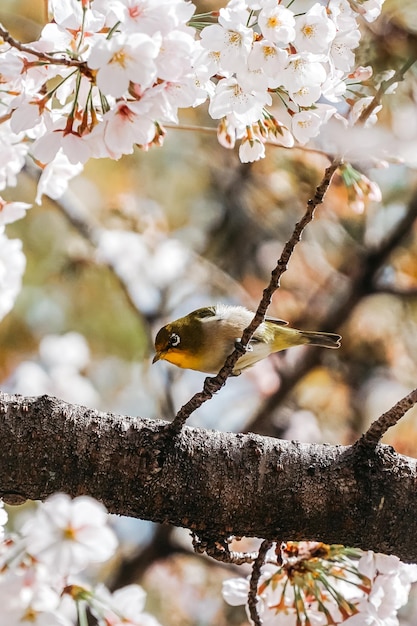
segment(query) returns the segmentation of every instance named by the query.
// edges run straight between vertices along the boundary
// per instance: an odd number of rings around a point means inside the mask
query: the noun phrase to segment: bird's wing
[[[266,317],[264,323],[256,330],[249,343],[249,347],[254,346],[260,343],[267,343],[273,340],[274,332],[272,327],[265,324],[265,322],[278,326],[287,326],[288,322],[284,320],[278,318]]]
[[[280,326],[287,326],[289,323],[287,321],[277,318],[267,317],[266,316],[265,321],[267,321]]]
[[[195,312],[194,310],[194,316],[201,320],[203,320],[207,318],[215,317],[216,315],[216,308],[213,306],[207,306],[209,307],[204,307],[196,310]]]

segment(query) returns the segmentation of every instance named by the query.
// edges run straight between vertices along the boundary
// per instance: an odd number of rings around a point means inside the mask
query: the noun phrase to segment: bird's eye
[[[181,340],[179,335],[175,333],[174,333],[170,335],[169,343],[171,347],[175,347],[179,345]]]

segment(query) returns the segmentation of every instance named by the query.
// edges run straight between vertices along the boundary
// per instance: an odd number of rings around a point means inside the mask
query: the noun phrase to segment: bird
[[[152,362],[164,360],[181,368],[195,370],[211,374],[218,373],[226,359],[238,345],[243,332],[253,319],[255,313],[242,306],[225,305],[220,303],[195,310],[184,316],[163,326],[158,332],[155,339],[155,355]],[[290,327],[286,321],[267,316],[254,333],[244,353],[236,362],[232,374],[237,376],[245,369],[274,353],[292,347],[306,344],[334,349],[340,347],[341,336],[333,333],[300,330]]]

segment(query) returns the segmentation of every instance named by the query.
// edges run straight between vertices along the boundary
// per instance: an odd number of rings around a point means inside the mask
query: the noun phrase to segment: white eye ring
[[[175,347],[179,345],[181,340],[179,335],[174,333],[170,335],[170,345],[171,347]]]

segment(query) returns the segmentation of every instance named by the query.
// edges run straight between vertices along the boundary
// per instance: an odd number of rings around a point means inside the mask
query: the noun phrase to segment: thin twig
[[[67,56],[55,57],[54,55],[39,51],[14,39],[6,29],[0,24],[0,37],[12,47],[25,54],[35,56],[41,61],[48,64],[61,65],[68,67],[76,67],[86,75],[91,77],[92,70],[87,66],[86,62],[71,58]]]
[[[322,156],[331,161],[331,156],[329,152],[316,148],[309,147],[302,145],[287,146],[280,144],[273,140],[263,139],[262,141],[269,146],[285,150],[292,151],[296,150],[307,153],[317,154]],[[163,123],[163,127],[170,130],[176,130],[194,132],[199,132],[207,134],[216,135],[218,130],[217,126],[204,126],[181,123],[177,124],[169,123]]]
[[[352,263],[349,275],[350,283],[345,292],[335,302],[333,307],[321,321],[319,325],[326,328],[330,332],[336,332],[347,319],[359,302],[371,293],[380,293],[376,286],[378,277],[393,251],[412,233],[414,224],[417,218],[417,191],[410,200],[407,212],[377,246],[367,250],[359,257],[356,263]],[[280,373],[281,383],[278,390],[267,398],[253,419],[248,426],[249,429],[262,434],[277,435],[270,427],[272,411],[282,404],[292,391],[301,378],[307,374],[319,361],[319,352],[312,349],[291,367]]]
[[[415,389],[400,400],[392,407],[373,422],[367,431],[360,438],[357,443],[360,446],[376,446],[383,436],[391,427],[395,426],[408,410],[412,408],[417,402],[417,389]]]
[[[382,82],[377,92],[372,100],[366,108],[362,112],[358,119],[358,123],[361,124],[365,123],[369,118],[377,107],[380,106],[383,96],[388,90],[392,86],[396,83],[404,80],[404,76],[405,74],[417,60],[417,50],[404,64],[402,67],[395,71],[392,77]]]
[[[308,201],[306,210],[300,221],[296,223],[291,237],[286,243],[276,266],[272,272],[269,284],[263,291],[263,295],[252,321],[244,331],[240,341],[235,349],[227,358],[224,365],[215,377],[207,377],[204,382],[203,390],[195,394],[178,412],[174,420],[168,427],[174,433],[180,430],[190,415],[224,386],[227,380],[232,374],[235,364],[245,351],[255,331],[264,320],[273,295],[280,286],[280,279],[288,267],[288,263],[296,246],[299,242],[304,229],[313,219],[316,207],[323,202],[324,197],[329,187],[334,174],[341,163],[340,159],[335,159],[326,169],[322,180],[316,189],[315,196]]]
[[[262,626],[262,620],[259,615],[257,608],[258,599],[257,595],[258,585],[261,574],[261,568],[265,561],[266,554],[273,544],[273,541],[265,539],[262,543],[259,550],[258,555],[253,565],[252,571],[249,584],[248,605],[250,616],[255,626]]]

